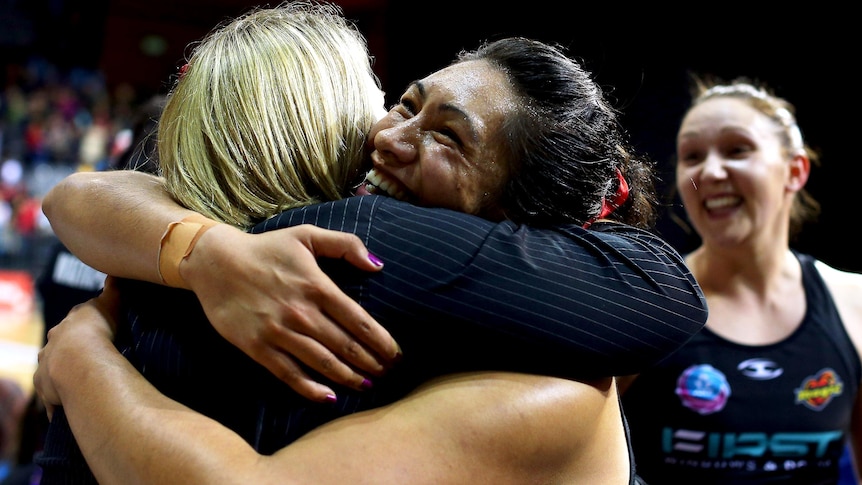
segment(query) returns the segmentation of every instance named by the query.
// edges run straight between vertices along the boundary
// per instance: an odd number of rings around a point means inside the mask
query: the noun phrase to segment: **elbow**
[[[43,198],[41,204],[42,212],[51,224],[53,226],[55,222],[58,212],[62,206],[62,201],[64,197],[63,192],[66,190],[64,185],[69,176],[68,176],[52,187]]]
[[[74,215],[77,209],[85,206],[96,201],[87,200],[89,194],[93,193],[96,188],[101,185],[109,184],[104,179],[104,173],[98,172],[75,172],[62,179],[49,190],[42,200],[42,211],[48,220],[53,226],[66,216]]]

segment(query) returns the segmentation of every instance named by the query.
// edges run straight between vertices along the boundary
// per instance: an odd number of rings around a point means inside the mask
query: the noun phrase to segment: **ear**
[[[788,191],[797,192],[803,188],[807,182],[810,174],[810,161],[808,157],[805,153],[797,153],[791,158],[789,165],[789,176],[786,184],[786,188]]]

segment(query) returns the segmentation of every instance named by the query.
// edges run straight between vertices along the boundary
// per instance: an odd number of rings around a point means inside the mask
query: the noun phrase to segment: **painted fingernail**
[[[383,266],[383,262],[378,257],[371,253],[368,253],[368,259],[376,266],[381,267]]]
[[[337,402],[337,398],[336,395],[332,394],[327,394],[325,397],[325,402],[330,403],[335,403]]]
[[[373,382],[368,379],[366,378],[365,380],[364,378],[360,386],[363,389],[371,389],[373,386]]]

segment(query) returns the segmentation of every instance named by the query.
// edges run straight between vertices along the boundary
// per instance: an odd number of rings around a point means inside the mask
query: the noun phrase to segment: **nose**
[[[419,145],[421,134],[419,128],[409,120],[402,120],[393,122],[383,127],[375,133],[373,139],[374,149],[382,155],[382,161],[404,165],[416,162],[418,158]]]
[[[717,153],[710,152],[702,163],[700,172],[701,178],[705,179],[720,180],[727,177],[727,171],[725,165],[725,159]]]

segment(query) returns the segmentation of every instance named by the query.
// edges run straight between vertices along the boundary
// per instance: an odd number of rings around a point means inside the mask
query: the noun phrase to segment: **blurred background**
[[[336,2],[366,35],[389,104],[395,101],[406,84],[448,64],[461,49],[473,49],[482,41],[509,35],[522,35],[563,45],[594,74],[621,112],[637,148],[656,162],[663,181],[659,188],[667,199],[657,230],[683,253],[697,243],[678,221],[683,212],[671,194],[676,129],[689,100],[689,73],[712,74],[729,80],[738,75],[764,81],[796,106],[800,127],[808,143],[821,153],[822,166],[815,169],[807,187],[823,206],[821,220],[807,227],[793,246],[843,270],[862,271],[862,257],[852,236],[858,204],[860,163],[854,151],[860,108],[853,47],[859,43],[848,7],[826,3],[759,5],[757,9],[736,3],[700,3],[671,8],[653,2],[565,2],[545,0],[512,3],[460,0],[340,0]],[[0,0],[0,291],[0,378],[12,378],[28,393],[44,328],[41,300],[34,288],[57,241],[41,212],[41,198],[59,179],[75,171],[109,169],[129,146],[135,111],[155,94],[166,94],[189,46],[223,20],[237,16],[254,6],[278,3],[235,0]]]
[[[688,101],[688,73],[710,73],[729,79],[740,75],[762,80],[796,105],[800,126],[809,144],[821,152],[823,164],[813,172],[808,188],[823,205],[821,220],[805,229],[795,246],[843,269],[862,271],[862,259],[851,236],[860,169],[851,147],[859,111],[859,97],[850,68],[852,37],[845,25],[850,16],[840,8],[820,4],[789,12],[786,4],[758,14],[703,5],[695,11],[672,11],[660,5],[622,6],[613,1],[562,5],[557,1],[533,0],[514,7],[486,1],[341,0],[337,2],[367,36],[378,74],[387,92],[387,103],[393,103],[407,83],[446,65],[460,50],[474,48],[482,41],[506,35],[523,35],[561,44],[593,72],[621,111],[637,147],[658,163],[667,207],[657,230],[684,252],[695,243],[677,220],[683,211],[671,195],[675,131]],[[0,210],[0,269],[12,271],[17,278],[36,277],[44,267],[55,237],[40,210],[40,198],[61,178],[74,171],[108,169],[128,144],[134,111],[154,94],[166,94],[189,46],[218,23],[263,3],[245,0],[0,0]],[[0,311],[6,304],[0,284]]]
[[[675,130],[688,100],[688,72],[711,73],[727,78],[741,75],[763,80],[796,105],[801,128],[808,142],[822,153],[823,165],[814,171],[808,187],[824,206],[821,221],[806,229],[795,245],[842,269],[862,270],[862,261],[849,234],[858,177],[862,171],[849,148],[860,107],[854,79],[847,73],[852,36],[844,26],[849,16],[843,9],[820,4],[791,12],[785,4],[759,13],[702,6],[695,11],[672,11],[660,5],[622,6],[613,1],[562,5],[557,1],[534,0],[515,7],[481,1],[337,0],[366,35],[390,103],[407,83],[447,64],[460,49],[475,47],[480,41],[506,35],[523,35],[560,43],[589,68],[612,95],[638,148],[657,162],[666,182],[672,180]],[[39,198],[61,177],[72,171],[105,168],[129,140],[123,136],[136,106],[155,93],[166,93],[190,43],[204,35],[219,22],[266,3],[242,0],[0,0],[0,61],[4,73],[0,103],[0,165],[3,204],[0,208],[0,266],[37,273],[44,261],[46,241],[53,237],[39,210]],[[686,231],[665,216],[658,230],[684,251],[693,244]],[[678,203],[669,198],[669,210]],[[660,187],[668,195],[670,186]]]

